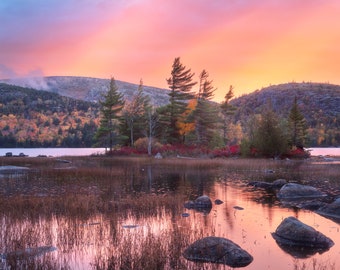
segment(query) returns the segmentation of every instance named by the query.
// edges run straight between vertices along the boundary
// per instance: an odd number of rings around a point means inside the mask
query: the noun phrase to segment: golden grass
[[[185,260],[181,255],[184,248],[195,239],[203,236],[201,230],[189,233],[174,222],[171,228],[161,228],[155,231],[152,224],[144,224],[141,228],[127,229],[122,227],[122,221],[131,218],[138,224],[149,217],[161,219],[168,215],[175,215],[182,211],[184,202],[192,195],[185,187],[201,183],[208,188],[209,181],[222,180],[230,181],[234,179],[271,181],[279,178],[306,183],[317,184],[339,193],[340,181],[340,165],[314,164],[310,161],[300,160],[283,161],[264,159],[195,159],[173,158],[159,160],[147,157],[66,157],[70,164],[54,158],[13,158],[1,157],[0,162],[3,165],[27,166],[31,169],[23,179],[5,178],[1,179],[0,216],[3,220],[0,230],[0,251],[5,252],[41,244],[48,245],[55,243],[61,254],[66,254],[79,247],[85,238],[89,243],[96,236],[95,248],[101,248],[92,264],[92,269],[222,269],[212,264],[196,264]],[[70,263],[62,261],[52,256],[19,262],[15,260],[8,262],[13,269],[67,269]],[[334,269],[330,263],[314,262],[313,265],[296,264],[296,269]],[[155,180],[175,187],[162,187],[158,190],[152,184]],[[99,217],[98,225],[93,225],[90,231],[86,225],[98,224],[94,217]],[[174,179],[164,179],[169,174],[176,174]],[[176,190],[180,185],[183,190]]]

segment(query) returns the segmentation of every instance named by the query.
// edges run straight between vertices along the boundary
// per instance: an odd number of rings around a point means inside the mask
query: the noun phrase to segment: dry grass
[[[219,179],[231,179],[235,174],[235,179],[272,181],[279,178],[306,183],[319,184],[326,188],[332,189],[335,194],[339,194],[340,166],[327,164],[313,164],[309,161],[282,161],[262,159],[195,159],[175,158],[158,160],[146,157],[67,157],[68,163],[52,158],[7,158],[0,158],[1,165],[27,166],[32,169],[22,179],[6,178],[1,179],[0,214],[0,253],[41,245],[57,245],[59,258],[49,255],[23,261],[12,260],[8,262],[12,269],[68,269],[70,264],[66,259],[67,254],[77,249],[89,250],[86,243],[91,243],[91,249],[99,250],[95,255],[91,267],[95,269],[222,269],[222,266],[211,264],[196,264],[185,260],[181,255],[184,248],[194,240],[203,236],[203,232],[198,228],[193,232],[188,233],[186,229],[173,222],[171,227],[161,227],[162,220],[171,218],[183,211],[183,202],[195,195],[189,187],[203,184],[208,191],[210,184]],[[313,261],[309,265],[297,262],[294,269],[336,269],[329,263]],[[131,229],[122,227],[122,222],[129,220],[140,226]],[[156,225],[144,221],[153,219],[158,221]],[[167,176],[174,174],[174,179]]]

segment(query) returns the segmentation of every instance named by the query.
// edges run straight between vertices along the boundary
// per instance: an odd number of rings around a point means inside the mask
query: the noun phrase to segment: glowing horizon
[[[235,96],[251,92],[266,86],[294,81],[299,82],[325,82],[340,84],[340,78],[337,73],[340,60],[340,22],[337,16],[340,10],[340,2],[335,0],[325,1],[317,0],[307,1],[279,0],[227,1],[217,0],[212,2],[203,0],[168,1],[164,0],[133,0],[128,2],[123,0],[70,1],[62,0],[41,1],[5,0],[0,3],[0,23],[7,26],[0,29],[0,79],[27,76],[83,76],[105,78],[113,76],[117,79],[138,84],[142,78],[145,85],[167,88],[166,78],[170,76],[171,66],[175,57],[180,57],[183,64],[195,73],[198,81],[198,75],[203,69],[207,70],[216,87],[215,100],[222,101],[230,85],[234,86]]]

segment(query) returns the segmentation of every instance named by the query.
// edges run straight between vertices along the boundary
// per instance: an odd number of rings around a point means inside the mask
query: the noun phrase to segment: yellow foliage
[[[188,101],[187,109],[182,115],[180,119],[176,124],[179,130],[179,134],[182,136],[188,134],[193,131],[195,130],[195,123],[193,122],[187,122],[187,119],[190,114],[195,110],[197,104],[197,100],[195,99]]]

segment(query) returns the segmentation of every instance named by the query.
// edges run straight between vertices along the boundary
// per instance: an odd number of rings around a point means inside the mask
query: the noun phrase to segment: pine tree
[[[146,121],[146,109],[148,106],[149,101],[148,97],[144,95],[143,90],[143,83],[141,79],[140,82],[137,92],[133,97],[130,103],[126,105],[123,112],[124,118],[127,124],[128,130],[129,128],[130,145],[133,146],[134,142],[135,134],[139,134],[142,135]]]
[[[180,142],[180,136],[179,131],[177,126],[177,122],[186,109],[188,100],[193,99],[192,87],[198,82],[192,82],[194,74],[191,71],[191,69],[187,69],[180,61],[179,57],[174,60],[172,67],[171,77],[166,80],[168,84],[170,89],[169,98],[170,103],[166,111],[169,118],[169,127],[168,134],[167,138],[169,142]]]
[[[218,115],[217,111],[210,101],[214,96],[215,89],[212,84],[212,80],[208,80],[209,75],[207,71],[203,70],[199,76],[200,84],[199,92],[197,96],[197,103],[196,108],[194,112],[195,124],[196,135],[197,139],[197,143],[203,145],[208,145],[212,140],[212,138],[216,129],[216,125],[218,121],[217,115]]]
[[[264,156],[271,157],[275,158],[280,156],[286,152],[288,148],[287,137],[284,131],[285,129],[280,123],[278,116],[274,112],[271,108],[267,108],[262,114],[260,119],[257,125],[254,136],[254,140],[250,145],[254,145],[257,151]]]
[[[300,111],[297,104],[297,99],[295,96],[293,105],[290,111],[289,117],[288,119],[290,135],[290,142],[291,146],[303,148],[305,143],[306,133],[307,128],[306,123],[306,121],[304,117]]]
[[[223,117],[222,130],[223,128],[223,140],[226,145],[227,141],[227,137],[228,125],[230,120],[230,116],[233,115],[236,109],[235,107],[230,104],[230,100],[234,97],[233,88],[233,86],[230,86],[229,91],[226,93],[224,102],[221,105],[221,110]]]
[[[121,123],[121,112],[123,108],[124,104],[123,95],[118,92],[118,88],[115,81],[113,76],[110,81],[110,86],[108,92],[103,96],[103,100],[100,102],[101,108],[100,113],[101,111],[101,116],[100,125],[97,131],[95,136],[96,140],[100,141],[104,143],[105,147],[109,147],[110,152],[112,152],[113,146],[115,144],[119,141],[119,127]]]

